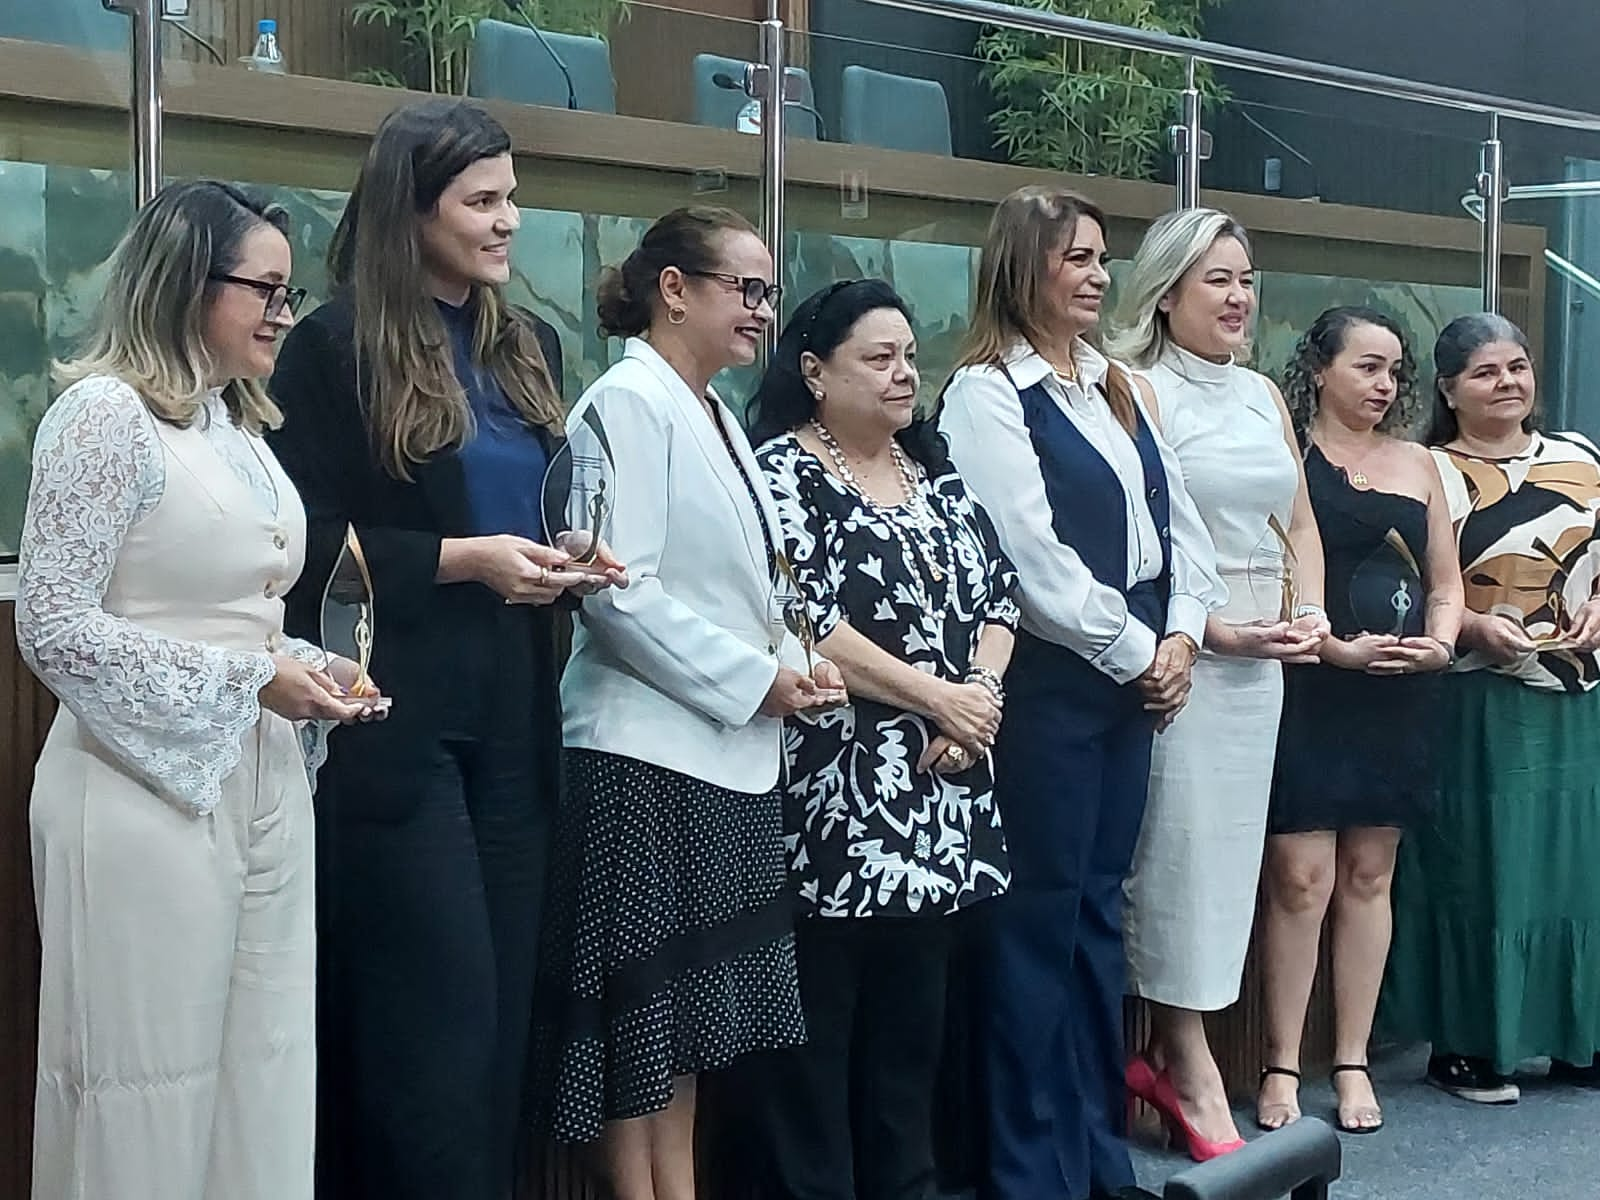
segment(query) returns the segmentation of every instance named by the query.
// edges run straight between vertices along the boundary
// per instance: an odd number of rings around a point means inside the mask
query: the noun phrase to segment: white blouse
[[[16,625],[20,651],[30,667],[91,734],[137,772],[200,811],[214,804],[222,778],[238,759],[240,739],[260,718],[259,692],[276,674],[271,652],[236,650],[163,635],[107,611],[103,603],[125,535],[154,510],[165,489],[166,456],[151,412],[126,382],[95,375],[69,388],[46,413],[35,440],[30,494],[20,546]],[[206,440],[270,518],[284,501],[261,460],[265,445],[234,424],[218,390],[207,395],[199,425]],[[325,657],[317,647],[285,637],[277,651],[321,667]]]
[[[1062,412],[1116,473],[1122,484],[1127,515],[1127,586],[1157,578],[1162,566],[1162,547],[1143,489],[1143,471],[1135,443],[1093,388],[1104,380],[1112,365],[1105,356],[1081,341],[1074,343],[1079,382],[1065,385],[1046,361],[1023,342],[1014,347],[1004,366],[967,366],[956,373],[947,390],[940,425],[967,486],[992,517],[1004,549],[1018,570],[1022,627],[1043,639],[1067,646],[1120,684],[1139,677],[1153,661],[1159,635],[1129,613],[1124,593],[1098,582],[1074,549],[1058,540],[1038,459],[1025,420],[1018,392],[1042,381]],[[1169,483],[1172,580],[1165,634],[1184,633],[1202,645],[1208,611],[1222,604],[1227,593],[1215,571],[1215,551],[1203,521],[1185,489],[1178,460],[1152,423],[1152,433]]]

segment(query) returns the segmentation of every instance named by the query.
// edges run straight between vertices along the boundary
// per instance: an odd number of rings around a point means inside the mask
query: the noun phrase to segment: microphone
[[[827,140],[825,123],[819,111],[811,106],[799,101],[784,100],[785,107],[799,110],[809,115],[814,121],[819,140]],[[736,80],[726,72],[716,72],[711,78],[713,85],[720,89],[745,93],[745,88],[742,82]]]
[[[542,30],[527,15],[525,9],[525,0],[508,0],[509,7],[517,16],[521,17],[525,26],[533,33],[559,70],[564,80],[567,92],[566,109],[577,111],[579,107],[574,79],[570,70]]]

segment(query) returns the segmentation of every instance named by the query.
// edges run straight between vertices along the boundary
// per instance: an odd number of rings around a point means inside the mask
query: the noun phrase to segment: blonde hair
[[[1072,190],[1052,185],[1027,185],[1006,196],[995,209],[980,256],[974,313],[955,368],[1002,365],[1011,348],[1021,339],[1037,350],[1050,342],[1045,291],[1056,247],[1063,234],[1073,235],[1081,218],[1088,217],[1106,232],[1106,219],[1100,207]],[[1107,401],[1115,418],[1131,433],[1138,426],[1131,378],[1114,364],[1108,370],[1105,383]]]
[[[185,428],[197,418],[215,373],[216,362],[204,340],[205,320],[218,275],[233,273],[240,263],[244,238],[263,224],[288,235],[288,213],[219,181],[189,181],[169,185],[139,211],[111,257],[107,279],[96,312],[77,358],[55,363],[54,378],[62,389],[90,375],[110,375],[132,386],[156,419]],[[222,395],[233,421],[254,435],[279,426],[283,418],[259,379],[235,379],[226,382]]]
[[[381,123],[330,243],[327,261],[334,286],[353,295],[358,374],[370,370],[371,384],[366,397],[372,442],[388,474],[409,482],[413,465],[466,441],[475,425],[464,385],[457,376],[446,328],[425,284],[421,226],[453,179],[476,162],[510,153],[510,138],[501,125],[480,106],[455,99],[434,99],[397,108]],[[559,431],[564,423],[563,402],[540,347],[533,322],[508,303],[499,287],[478,283],[470,289],[475,308],[472,358],[496,380],[525,424]]]
[[[1226,213],[1207,207],[1170,212],[1150,225],[1133,260],[1130,272],[1119,284],[1119,301],[1112,323],[1114,332],[1107,338],[1108,352],[1139,370],[1154,365],[1172,343],[1168,314],[1160,310],[1160,303],[1221,238],[1233,237],[1250,256],[1249,238],[1243,226]]]

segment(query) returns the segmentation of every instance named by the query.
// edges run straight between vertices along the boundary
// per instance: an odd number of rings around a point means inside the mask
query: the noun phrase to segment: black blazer
[[[571,618],[547,606],[507,606],[492,590],[478,583],[439,584],[435,582],[441,539],[469,535],[467,496],[460,458],[450,451],[414,467],[412,483],[396,479],[380,463],[357,388],[353,302],[339,296],[297,323],[283,345],[270,391],[284,413],[283,427],[267,436],[271,446],[300,492],[309,519],[306,564],[299,582],[287,597],[286,628],[293,635],[319,642],[321,596],[350,523],[356,527],[371,573],[374,591],[372,673],[395,706],[384,723],[335,732],[329,755],[360,745],[400,766],[413,766],[442,739],[476,739],[509,711],[546,750],[550,779],[554,781],[560,742],[557,641]],[[553,327],[525,312],[534,329],[558,389],[562,381],[561,349]],[[548,454],[560,445],[556,434],[541,433]]]

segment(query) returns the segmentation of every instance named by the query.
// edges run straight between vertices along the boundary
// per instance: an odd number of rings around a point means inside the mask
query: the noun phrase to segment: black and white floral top
[[[943,915],[1004,891],[1010,881],[1001,822],[993,797],[993,766],[987,755],[961,773],[916,772],[917,762],[939,731],[928,718],[878,702],[856,697],[850,705],[815,719],[785,723],[789,775],[783,804],[790,865],[805,911],[823,917]],[[996,532],[950,465],[931,481],[915,464],[926,520],[919,523],[906,507],[878,510],[833,475],[790,434],[774,439],[757,452],[778,507],[786,550],[819,642],[843,621],[883,650],[928,673],[959,682],[965,677],[985,625],[1017,625],[1016,574],[1000,549]]]

